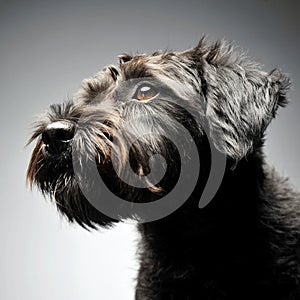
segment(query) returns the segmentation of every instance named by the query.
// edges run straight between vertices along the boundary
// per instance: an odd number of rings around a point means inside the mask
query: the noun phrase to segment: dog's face
[[[110,66],[85,81],[74,100],[64,104],[51,106],[50,110],[39,122],[31,140],[38,139],[28,170],[28,179],[30,184],[36,184],[42,191],[54,198],[60,211],[66,215],[70,221],[77,221],[80,225],[93,227],[95,223],[105,226],[117,221],[100,212],[89,202],[82,190],[93,191],[97,183],[95,174],[90,173],[94,165],[109,189],[120,198],[137,203],[154,201],[169,193],[177,183],[183,168],[192,168],[194,162],[191,154],[195,146],[201,159],[201,175],[205,180],[209,171],[210,152],[208,139],[211,139],[218,150],[232,160],[236,162],[254,150],[260,142],[265,129],[274,115],[278,106],[285,104],[285,92],[290,83],[278,70],[268,74],[260,70],[257,65],[239,57],[233,58],[230,47],[217,43],[211,46],[205,46],[202,40],[196,48],[182,52],[155,53],[149,56],[143,55],[121,55],[118,68]],[[155,155],[159,155],[160,159],[150,160]],[[211,130],[207,136],[206,124]],[[202,164],[203,158],[207,163]]]

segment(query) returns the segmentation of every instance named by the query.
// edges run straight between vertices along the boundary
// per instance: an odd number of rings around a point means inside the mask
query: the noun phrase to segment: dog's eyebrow
[[[140,60],[141,58],[140,56],[139,60],[133,58],[132,60],[126,63],[122,63],[124,64],[120,65],[120,68],[123,73],[126,80],[132,79],[135,78],[152,77],[153,75],[150,71],[145,62],[146,61]]]
[[[114,81],[116,81],[118,76],[119,76],[119,71],[113,66],[109,66],[108,69],[110,71],[110,75],[111,75]]]
[[[118,55],[119,61],[119,63],[120,65],[131,60],[133,57],[134,56],[124,53],[120,55]]]

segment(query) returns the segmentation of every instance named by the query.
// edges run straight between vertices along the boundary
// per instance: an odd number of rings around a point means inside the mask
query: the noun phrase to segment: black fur
[[[75,221],[85,228],[108,227],[121,220],[106,215],[94,208],[82,193],[76,177],[73,168],[74,164],[91,163],[96,161],[98,170],[109,189],[118,196],[133,203],[150,202],[160,199],[169,193],[177,183],[183,163],[190,164],[189,153],[192,142],[196,144],[201,162],[200,174],[197,184],[189,198],[179,209],[162,219],[151,222],[138,224],[141,240],[139,250],[140,267],[136,290],[136,300],[259,299],[295,300],[300,298],[299,242],[300,222],[300,196],[289,187],[288,182],[265,164],[263,146],[265,130],[279,107],[286,105],[286,92],[290,85],[289,79],[278,70],[267,73],[254,63],[221,41],[207,47],[203,38],[195,48],[182,52],[155,53],[150,56],[121,54],[119,67],[110,66],[85,81],[74,100],[62,105],[53,105],[48,114],[42,117],[32,138],[38,140],[28,169],[29,184],[35,184],[55,201],[59,210],[71,221]],[[227,165],[222,183],[214,198],[206,207],[199,209],[198,203],[210,173],[211,155],[209,139],[213,140],[216,148],[227,157]],[[71,141],[61,140],[63,151],[53,153],[43,138],[46,132],[56,121],[67,122],[77,129]],[[133,101],[135,92],[141,80],[161,91],[155,99],[143,102]],[[154,154],[161,154],[166,160],[164,177],[157,183],[150,175],[149,159]],[[130,175],[124,166],[129,161],[134,173],[147,182],[147,188],[135,187],[134,178],[129,184],[120,179],[119,173],[130,179]],[[186,150],[186,160],[182,162],[175,144],[165,136],[176,134]],[[134,137],[139,137],[145,128],[150,128],[150,134],[134,142],[128,154],[124,146]],[[119,149],[118,164],[120,173],[114,169],[111,161],[115,146]],[[83,183],[92,191],[96,183],[93,179]],[[209,137],[202,125],[207,121],[212,131]],[[179,124],[186,128],[192,137],[193,142],[184,134]],[[201,122],[195,120],[191,112],[199,112]],[[74,148],[78,153],[77,161],[71,160]],[[130,126],[124,127],[125,122],[139,120]]]

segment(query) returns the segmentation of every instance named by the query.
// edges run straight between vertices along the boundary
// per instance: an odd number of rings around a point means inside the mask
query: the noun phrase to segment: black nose
[[[70,142],[74,136],[75,129],[75,125],[71,122],[67,121],[57,121],[52,123],[47,126],[42,134],[42,140],[44,143],[46,147],[47,151],[53,154],[59,154],[67,149],[68,146]]]

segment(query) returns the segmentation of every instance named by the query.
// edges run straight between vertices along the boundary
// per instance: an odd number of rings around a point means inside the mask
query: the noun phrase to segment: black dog
[[[138,227],[142,237],[140,245],[140,267],[136,291],[136,300],[247,299],[300,299],[299,241],[300,225],[300,197],[291,189],[286,181],[265,165],[262,149],[265,129],[274,117],[278,107],[286,104],[286,92],[290,85],[289,81],[278,69],[268,73],[261,70],[260,66],[239,54],[234,54],[231,46],[221,42],[206,46],[203,38],[196,48],[182,52],[157,52],[151,55],[121,55],[119,68],[110,66],[84,82],[75,100],[64,104],[51,106],[50,112],[41,119],[31,140],[38,139],[28,170],[29,185],[35,184],[55,201],[60,212],[86,228],[107,227],[123,219],[132,218],[140,220]],[[226,158],[226,166],[219,163],[223,179],[211,198],[199,209],[199,202],[212,173],[216,152]],[[176,192],[172,197],[168,197],[176,188]]]

